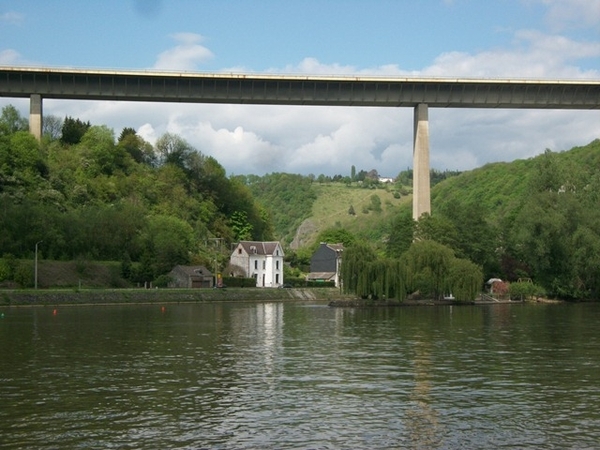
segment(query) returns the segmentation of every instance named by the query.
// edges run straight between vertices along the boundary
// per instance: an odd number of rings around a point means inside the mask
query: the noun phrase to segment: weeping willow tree
[[[355,243],[344,250],[340,272],[341,272],[343,291],[348,294],[356,294],[362,297],[368,282],[369,276],[367,272],[369,264],[378,258],[372,248],[362,243]]]
[[[451,249],[434,241],[427,240],[413,243],[400,259],[380,259],[368,245],[358,243],[347,248],[344,252],[341,269],[343,289],[346,294],[354,294],[362,298],[404,300],[408,292],[420,291],[423,296],[438,299],[446,293],[452,293],[458,301],[473,301],[480,290],[483,277],[481,268],[468,260],[455,258],[454,253]]]
[[[453,250],[443,245],[431,240],[415,241],[403,255],[401,260],[406,265],[407,275],[406,281],[408,289],[413,292],[418,290],[423,295],[436,299],[440,298],[448,288],[448,278],[452,262],[455,259]]]
[[[378,259],[372,249],[362,244],[357,244],[345,250],[341,270],[344,293],[351,293],[363,298],[381,299],[386,298],[394,298],[402,302],[406,296],[406,272],[399,260],[389,259]]]
[[[407,273],[406,266],[398,259],[393,259],[385,261],[385,294],[387,298],[394,298],[402,302],[407,296]]]
[[[457,301],[474,301],[477,295],[481,292],[481,288],[483,279],[483,272],[481,268],[469,260],[463,259],[455,258],[452,260],[448,278],[448,286],[450,291]]]

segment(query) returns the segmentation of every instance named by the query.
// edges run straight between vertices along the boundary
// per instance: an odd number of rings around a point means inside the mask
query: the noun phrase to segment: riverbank
[[[346,298],[338,298],[330,301],[328,306],[335,307],[386,307],[409,306],[425,306],[480,305],[520,304],[527,303],[540,303],[549,304],[564,303],[560,300],[542,299],[513,300],[505,299],[478,299],[474,301],[464,302],[453,300],[437,300],[425,299],[417,300],[407,299],[401,302],[394,300],[387,300],[375,301],[366,299]]]
[[[330,307],[376,307],[421,306],[473,305],[496,304],[517,304],[525,302],[518,300],[479,300],[472,302],[458,302],[450,300],[441,300],[437,301],[425,299],[417,300],[408,299],[401,302],[394,300],[381,301],[365,300],[342,294],[337,288],[303,288],[281,289],[247,288],[227,288],[223,289],[50,289],[28,290],[0,290],[0,306],[48,306],[71,305],[116,304],[190,303],[211,302],[251,302],[274,301],[318,301],[327,302]],[[558,300],[537,299],[524,301],[534,303],[562,303]]]
[[[347,299],[337,288],[304,288],[282,289],[238,288],[227,288],[225,289],[91,289],[63,290],[59,289],[39,290],[8,290],[0,291],[0,306],[45,306],[100,304],[132,304],[155,303],[183,303],[237,301],[329,301]]]

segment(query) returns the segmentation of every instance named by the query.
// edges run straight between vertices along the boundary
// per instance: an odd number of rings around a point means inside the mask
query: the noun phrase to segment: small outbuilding
[[[340,272],[342,257],[344,246],[340,243],[335,244],[321,243],[318,249],[316,250],[311,259],[310,270],[307,280],[320,281],[333,281],[336,287],[340,287]]]
[[[168,275],[171,279],[168,286],[172,288],[212,288],[214,285],[214,280],[213,275],[205,266],[190,266],[176,265]]]

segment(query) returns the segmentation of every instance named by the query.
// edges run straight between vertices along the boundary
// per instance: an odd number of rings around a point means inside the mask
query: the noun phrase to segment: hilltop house
[[[319,247],[311,257],[310,272],[306,280],[323,281],[334,281],[336,287],[340,287],[340,270],[343,250],[344,248],[342,243],[335,244],[321,243]]]
[[[283,284],[283,261],[284,253],[279,242],[240,241],[234,248],[230,258],[230,264],[238,267],[242,269],[246,277],[255,278],[257,287],[278,287]]]
[[[211,288],[214,284],[213,275],[205,266],[188,266],[176,265],[168,275],[171,279],[167,287],[178,288]]]

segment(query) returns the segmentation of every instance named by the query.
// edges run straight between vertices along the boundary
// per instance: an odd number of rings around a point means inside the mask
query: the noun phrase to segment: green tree
[[[160,164],[170,163],[182,168],[186,167],[187,158],[194,150],[192,146],[183,138],[175,134],[167,132],[158,138],[157,142],[155,144],[155,148],[158,158],[159,165]]]
[[[464,259],[455,258],[451,260],[447,284],[448,288],[448,292],[452,293],[456,300],[464,302],[474,301],[481,291],[483,280],[483,272],[479,266],[468,260]]]
[[[381,205],[381,200],[379,196],[377,194],[373,194],[370,198],[370,204],[369,209],[379,214],[382,210]]]
[[[92,177],[98,174],[111,175],[117,171],[127,172],[130,162],[128,155],[124,149],[115,145],[115,138],[113,130],[105,126],[93,126],[89,128],[81,139],[79,146],[82,154],[86,159],[87,169]]]
[[[406,252],[413,242],[416,223],[412,218],[410,211],[406,210],[393,217],[390,223],[386,245],[386,255],[391,258],[400,258],[402,254]]]
[[[90,122],[83,122],[79,119],[74,119],[68,116],[67,116],[63,122],[62,127],[62,134],[60,139],[62,143],[69,145],[74,145],[79,143],[87,131],[91,126]]]
[[[377,260],[377,256],[371,247],[363,243],[356,242],[352,245],[345,248],[340,271],[342,280],[343,289],[345,293],[353,293],[361,297],[366,297],[372,293],[372,281],[371,277],[372,273],[369,268],[370,264]]]
[[[3,107],[0,116],[0,135],[10,135],[19,131],[28,131],[28,121],[20,115],[19,111],[12,105],[8,105]]]
[[[457,249],[458,233],[456,227],[448,218],[440,214],[434,216],[426,213],[419,218],[415,225],[415,240],[431,240],[447,246],[453,249]]]
[[[12,277],[11,269],[9,263],[4,258],[0,258],[0,282],[6,281],[11,279]]]
[[[540,287],[531,282],[526,282],[523,281],[519,282],[514,282],[510,284],[508,288],[509,294],[512,299],[526,300],[530,298],[539,296],[544,294],[544,290]]]
[[[33,287],[34,283],[34,273],[33,268],[31,263],[23,261],[17,266],[14,277],[14,281],[19,284],[23,288],[28,288]]]
[[[573,282],[577,290],[577,297],[587,299],[597,299],[600,295],[600,234],[591,227],[586,224],[582,224],[577,229],[570,240],[570,244],[573,248],[572,259],[574,278]]]
[[[16,131],[10,135],[0,137],[0,192],[4,190],[8,192],[13,196],[22,197],[25,192],[30,193],[34,192],[42,183],[42,178],[48,176],[48,168],[42,153],[38,142],[29,132],[23,131]]]
[[[168,273],[175,265],[188,263],[193,246],[195,241],[192,227],[184,221],[170,216],[153,216],[148,219],[147,225],[142,235],[146,256],[150,259],[152,268],[153,279],[158,276]]]
[[[515,220],[510,238],[510,245],[515,255],[532,270],[532,277],[551,293],[563,298],[572,298],[577,296],[577,288],[573,282],[575,277],[573,259],[574,248],[571,239],[582,220],[578,204],[573,193],[564,193],[545,191],[530,196],[528,200]]]
[[[479,265],[483,268],[485,276],[492,277],[499,272],[499,259],[496,253],[499,240],[497,231],[486,219],[486,213],[481,205],[469,204],[460,204],[455,201],[448,202],[441,213],[453,226],[448,226],[445,237],[440,242],[453,248],[458,256],[469,260]]]
[[[122,130],[118,140],[117,147],[127,152],[136,163],[141,164],[154,165],[156,162],[156,157],[152,145],[136,134],[136,131],[132,128],[127,128],[127,127]]]
[[[246,212],[242,211],[237,211],[232,214],[230,221],[230,225],[234,235],[234,239],[237,241],[248,240],[252,240],[252,225],[248,221]]]
[[[314,251],[318,247],[321,242],[324,242],[334,244],[340,243],[347,247],[352,246],[357,240],[356,236],[347,230],[339,227],[332,227],[324,230],[320,232],[318,236],[314,245]]]
[[[435,299],[441,298],[448,287],[448,278],[454,253],[450,248],[431,240],[424,241],[415,241],[402,257],[402,262],[407,268],[407,287],[411,290],[419,290],[423,296],[429,296]]]
[[[43,137],[49,141],[55,141],[61,139],[63,124],[63,120],[59,117],[54,115],[46,114],[43,116],[42,129],[42,133]]]

